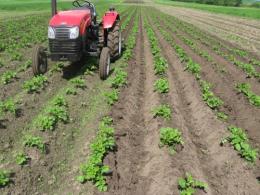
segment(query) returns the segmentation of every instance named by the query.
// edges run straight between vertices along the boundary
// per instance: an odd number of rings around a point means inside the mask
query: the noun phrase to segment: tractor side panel
[[[117,19],[119,19],[119,14],[116,12],[106,12],[104,16],[103,17],[102,24],[103,22],[103,28],[106,29],[113,27],[114,24]]]
[[[89,18],[88,17],[85,21],[84,19],[80,26],[80,34],[83,35],[85,34],[87,29],[91,24],[91,19]]]

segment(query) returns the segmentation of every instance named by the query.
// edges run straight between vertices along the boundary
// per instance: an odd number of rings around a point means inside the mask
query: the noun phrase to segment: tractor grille
[[[66,40],[59,40],[55,39],[53,40],[49,40],[50,52],[53,53],[80,53],[81,49],[81,44],[80,39],[74,40],[70,40],[64,41]]]
[[[69,39],[70,32],[70,28],[66,27],[59,27],[55,28],[55,33],[56,39]]]

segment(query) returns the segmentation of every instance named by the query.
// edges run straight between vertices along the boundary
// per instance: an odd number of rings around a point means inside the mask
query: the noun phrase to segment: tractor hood
[[[55,15],[54,15],[50,21],[49,25],[54,27],[55,26],[80,26],[82,23],[82,21],[90,20],[91,16],[90,10],[70,10],[68,11],[63,11],[59,12]]]

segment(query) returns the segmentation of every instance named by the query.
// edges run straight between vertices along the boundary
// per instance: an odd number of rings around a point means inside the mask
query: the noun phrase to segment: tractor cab
[[[47,70],[47,57],[54,61],[64,61],[77,62],[84,56],[94,56],[100,58],[100,77],[104,80],[109,74],[110,64],[110,60],[114,60],[121,55],[122,42],[120,24],[120,16],[112,7],[106,12],[99,24],[97,22],[97,15],[95,6],[91,2],[84,0],[76,0],[72,2],[72,9],[70,10],[57,12],[57,4],[56,0],[52,0],[52,17],[49,22],[48,31],[49,49],[40,46],[36,46],[33,53],[33,71],[34,75],[44,74]]]

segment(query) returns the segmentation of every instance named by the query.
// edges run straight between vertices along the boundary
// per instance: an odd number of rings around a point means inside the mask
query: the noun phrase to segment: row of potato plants
[[[166,27],[172,30],[172,32],[175,32],[178,37],[185,43],[196,53],[207,60],[207,61],[212,62],[213,60],[211,56],[209,55],[207,51],[202,50],[198,47],[196,43],[195,43],[191,40],[183,35],[179,34],[172,25],[169,21],[165,20],[164,24],[166,24]],[[244,93],[248,98],[248,99],[251,104],[256,106],[259,107],[260,101],[260,100],[259,96],[255,94],[251,91],[250,86],[247,85],[249,84],[242,84],[244,85],[240,85],[240,88],[244,86],[245,87],[249,89],[240,90],[238,91]],[[222,114],[219,113],[221,117]],[[215,64],[217,63],[215,62],[214,62]]]
[[[160,48],[159,47],[159,43],[157,38],[152,28],[145,19],[145,26],[150,44],[154,62],[154,74],[160,77],[165,76],[168,66],[167,60],[163,56]],[[170,149],[170,154],[174,154],[176,145],[181,144],[179,145],[184,145],[184,140],[183,142],[182,134],[178,128],[163,127],[159,129],[160,135],[160,147],[166,146]],[[194,194],[197,188],[200,189],[207,189],[207,184],[203,182],[194,179],[190,173],[186,173],[185,178],[178,178],[178,187],[180,191],[180,194]],[[170,106],[166,104],[162,104],[152,109],[153,117],[160,117],[166,120],[172,119],[172,112]],[[162,90],[157,90],[155,83],[155,90],[162,94]],[[168,90],[163,93],[169,93],[169,86]]]
[[[201,68],[200,64],[196,63],[190,58],[182,47],[176,44],[174,40],[168,32],[164,30],[162,26],[158,23],[157,22],[157,26],[160,32],[163,36],[171,45],[175,50],[178,57],[179,57],[180,61],[186,65],[186,69],[194,75],[198,81],[201,88],[202,93],[202,97],[203,99],[210,108],[216,111],[218,117],[221,118],[225,119],[228,117],[225,113],[221,112],[220,111],[221,106],[223,105],[223,101],[215,95],[211,89],[212,89],[212,84],[208,83],[209,82],[202,80],[200,74]],[[235,151],[236,149],[240,155],[248,161],[251,162],[255,162],[257,158],[258,154],[258,151],[250,146],[247,138],[241,140],[240,138],[245,136],[244,130],[241,129],[241,131],[237,131],[236,135],[231,131],[232,136],[234,136],[236,141],[235,142],[235,146],[232,141],[234,139],[227,139],[234,147]],[[230,126],[228,129],[232,129]],[[241,147],[242,149],[243,147],[243,153],[242,151]]]
[[[170,19],[173,24],[178,28],[184,30],[184,32],[188,34],[195,39],[199,41],[206,46],[209,46],[213,48],[219,52],[223,55],[223,57],[233,56],[233,58],[238,57],[236,58],[241,58],[247,61],[249,62],[247,63],[253,66],[260,66],[260,60],[257,59],[251,56],[250,53],[242,49],[239,49],[235,47],[231,46],[229,46],[209,36],[204,32],[197,28],[193,25],[180,20],[175,17],[168,16],[168,18],[165,14],[164,17]]]
[[[203,33],[198,30],[194,30],[194,27],[191,27],[191,25],[184,24],[183,22],[173,18],[168,19],[164,20],[169,24],[172,24],[169,26],[173,26],[172,23],[174,21],[177,23],[176,27],[180,29],[191,37],[192,37],[208,47],[209,47],[217,54],[221,56],[230,62],[243,70],[247,75],[247,77],[251,77],[260,78],[260,72],[257,71],[254,66],[256,66],[260,65],[260,61],[251,57],[250,56],[250,60],[247,61],[249,62],[245,62],[239,59],[236,55],[239,55],[239,57],[243,57],[246,53],[246,51],[241,50],[234,48],[231,50],[225,50],[221,49],[225,46],[219,42],[214,41],[212,40],[206,41],[205,37],[206,38],[210,37],[208,36],[204,33]],[[233,51],[233,53],[229,53],[228,51]]]
[[[110,168],[106,165],[103,164],[103,161],[108,152],[112,151],[116,145],[114,135],[115,130],[112,126],[113,122],[112,118],[106,115],[100,122],[97,134],[96,136],[90,145],[90,155],[85,163],[81,164],[80,169],[80,175],[76,178],[79,182],[83,183],[87,181],[91,181],[98,189],[100,191],[107,191],[107,185],[105,176],[111,172]],[[111,107],[119,98],[119,89],[127,85],[127,73],[123,69],[127,67],[129,61],[133,56],[133,50],[136,44],[136,36],[138,31],[139,19],[139,15],[135,15],[134,22],[132,30],[128,38],[123,55],[118,63],[121,63],[120,67],[115,67],[115,76],[110,79],[109,82],[111,86],[111,91],[104,94],[108,103]],[[128,26],[131,20],[125,20],[124,26]]]

